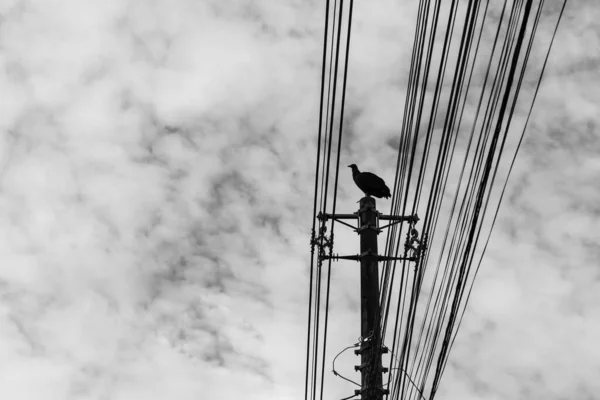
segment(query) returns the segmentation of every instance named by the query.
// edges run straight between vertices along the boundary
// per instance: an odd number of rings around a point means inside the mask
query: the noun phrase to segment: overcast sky
[[[309,255],[324,2],[301,0],[128,1],[0,0],[0,397],[13,400],[250,399],[297,399],[303,397]],[[600,119],[600,3],[590,0],[569,3],[492,240],[442,382],[438,399],[593,399],[600,391],[600,229],[600,135],[597,130]],[[417,0],[356,1],[348,102],[354,116],[341,163],[363,165],[391,182],[397,153],[385,141],[398,133],[409,67]],[[337,323],[331,326],[329,347],[334,354],[359,337],[357,265],[337,263],[334,268],[346,270],[334,282],[331,300]],[[361,195],[345,169],[341,175],[338,211],[353,212]],[[328,375],[326,381],[332,399],[350,395],[355,388]],[[340,248],[353,248],[359,243],[354,233],[339,234]],[[351,373],[356,360],[350,356],[339,361]],[[554,16],[562,1],[547,0]]]

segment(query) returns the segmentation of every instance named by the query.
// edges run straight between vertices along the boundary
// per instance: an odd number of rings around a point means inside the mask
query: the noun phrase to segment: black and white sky
[[[142,1],[0,0],[0,396],[12,400],[251,399],[297,399],[303,397],[310,235],[324,12],[324,2],[313,0],[148,0]],[[594,399],[600,391],[600,185],[600,89],[600,2],[583,0],[567,5],[523,145],[442,384],[439,399]],[[411,56],[417,0],[356,1],[347,98],[352,117],[341,164],[358,161],[388,180],[393,178],[396,152],[388,142],[398,132]],[[339,325],[332,327],[328,347],[340,350],[359,336],[357,278],[347,271],[333,285],[331,303]],[[347,170],[341,177],[337,209],[353,213],[360,194]],[[355,389],[329,377],[333,399]],[[548,15],[555,15],[563,1],[547,0]],[[358,239],[350,234],[339,239],[354,247]],[[549,24],[540,35],[550,36]]]

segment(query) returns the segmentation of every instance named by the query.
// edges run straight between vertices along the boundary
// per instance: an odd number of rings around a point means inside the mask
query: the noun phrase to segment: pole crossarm
[[[344,256],[336,255],[323,255],[319,257],[324,260],[331,259],[335,261],[340,260],[345,260],[360,261],[363,257],[370,256],[370,254],[364,254],[360,255],[348,255]],[[392,261],[396,260],[401,261],[405,260],[408,261],[417,261],[417,257],[400,257],[380,256],[376,256],[377,261]]]
[[[384,215],[376,211],[376,216],[378,220],[394,221],[382,227],[376,229],[381,230],[401,222],[408,222],[411,224],[416,224],[419,220],[418,214],[405,216],[389,215]],[[358,221],[359,216],[358,213],[348,214],[336,214],[324,213],[320,212],[317,216],[318,220],[325,221],[332,219],[357,231],[359,228],[343,221],[344,220],[353,219]]]

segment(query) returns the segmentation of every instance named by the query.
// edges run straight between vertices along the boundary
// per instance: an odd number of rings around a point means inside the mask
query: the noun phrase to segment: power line
[[[493,229],[509,176],[526,129],[566,1],[559,15],[520,139],[513,150],[510,134],[513,116],[522,102],[519,96],[527,72],[540,20],[551,14],[544,12],[544,0],[516,0],[510,4],[505,0],[499,19],[490,17],[490,2],[421,0],[418,9],[403,119],[398,135],[399,140],[390,212],[391,217],[424,212],[418,233],[414,222],[407,224],[402,221],[389,227],[385,245],[385,260],[379,282],[379,301],[374,336],[379,342],[368,351],[372,352],[386,341],[391,344],[390,371],[402,371],[388,376],[386,386],[392,399],[424,398],[427,387],[430,399],[435,397]],[[336,213],[340,162],[341,158],[352,21],[353,0],[346,11],[341,1],[326,5],[318,139],[313,207],[307,345],[305,400],[323,399],[328,341],[329,305],[331,286],[335,217],[328,228],[324,219],[316,226],[317,213]],[[496,179],[505,164],[506,153],[515,150],[499,197]],[[492,24],[493,44],[482,54],[480,45]],[[377,370],[370,365],[364,382],[372,382]],[[483,249],[478,245],[485,224],[489,229]],[[487,219],[489,206],[498,201],[491,223]],[[419,238],[418,251],[408,245],[415,236]],[[409,261],[408,254],[420,254]],[[342,35],[343,24],[348,30]],[[478,263],[471,268],[477,255]]]

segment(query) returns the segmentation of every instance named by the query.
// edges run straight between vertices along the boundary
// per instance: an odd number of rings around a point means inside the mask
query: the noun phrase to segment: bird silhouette
[[[390,189],[386,185],[383,179],[372,173],[368,172],[360,172],[356,164],[352,164],[348,166],[352,169],[352,173],[353,179],[357,186],[364,192],[366,196],[373,196],[379,198],[388,198],[391,196]]]

